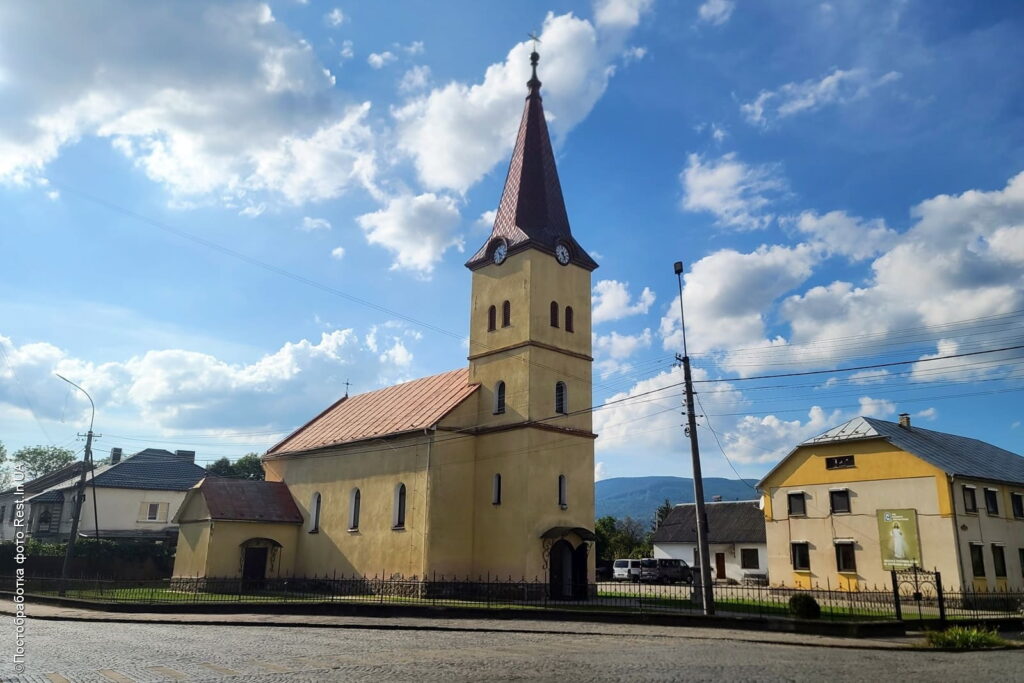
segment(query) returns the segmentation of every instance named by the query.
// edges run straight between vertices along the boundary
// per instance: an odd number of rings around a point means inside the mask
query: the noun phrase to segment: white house
[[[65,481],[77,479],[85,465],[83,461],[77,461],[50,473],[25,482],[15,482],[14,486],[0,493],[0,541],[9,541],[14,540],[16,530],[15,523],[18,502],[23,503],[23,513],[26,523],[29,515],[29,505],[25,503],[26,499]]]
[[[85,500],[80,516],[78,531],[81,536],[94,536],[98,519],[100,537],[106,539],[163,540],[174,542],[177,537],[177,528],[172,521],[186,494],[195,484],[208,475],[207,471],[194,463],[195,451],[169,451],[161,449],[146,449],[124,460],[120,460],[120,449],[112,449],[112,463],[98,467],[86,477]],[[74,491],[78,478],[76,474],[27,497],[29,534],[36,539],[60,541],[67,538],[71,529]]]
[[[709,542],[713,578],[717,581],[767,581],[767,557],[765,519],[758,501],[706,502]],[[654,557],[682,559],[693,566],[698,566],[696,515],[694,504],[680,504],[675,507],[654,534],[653,543]]]

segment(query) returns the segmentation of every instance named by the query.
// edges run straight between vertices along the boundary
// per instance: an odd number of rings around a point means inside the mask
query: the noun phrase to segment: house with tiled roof
[[[15,523],[19,501],[24,506],[25,498],[41,492],[57,484],[76,478],[87,465],[81,461],[76,461],[57,470],[40,476],[25,482],[15,482],[14,486],[0,492],[0,541],[7,541],[14,540],[17,529]],[[28,520],[28,510],[23,507],[23,519]]]
[[[869,417],[857,417],[801,443],[760,481],[766,525],[769,572],[773,583],[853,589],[889,584],[891,571],[915,567],[940,573],[944,584],[978,590],[995,590],[1024,587],[1024,457],[980,440],[918,427],[904,413],[896,423]]]
[[[747,501],[709,501],[705,506],[708,528],[708,540],[713,580],[720,582],[760,582],[767,578],[767,553],[764,517],[759,500]],[[652,541],[654,558],[681,559],[693,566],[699,566],[695,505],[691,503],[677,504],[655,531]]]
[[[85,476],[85,501],[80,511],[78,530],[79,536],[94,537],[98,526],[100,538],[176,542],[178,528],[172,523],[172,519],[190,489],[207,474],[205,469],[195,464],[195,451],[178,450],[173,452],[162,449],[148,448],[122,459],[122,448],[112,448],[110,463],[98,466]],[[25,500],[28,510],[27,521],[29,536],[44,541],[58,541],[66,539],[71,531],[74,507],[74,494],[81,470],[80,466],[75,472],[61,470],[63,476],[50,478],[50,485],[27,494]]]
[[[193,555],[179,553],[175,573],[184,576],[225,566],[252,579],[281,570],[301,575],[381,575],[423,579],[429,577],[512,577],[545,582],[554,597],[576,596],[593,576],[593,439],[591,416],[591,273],[598,265],[572,234],[547,128],[533,53],[524,109],[491,234],[465,264],[472,276],[468,366],[356,396],[344,396],[266,452],[263,461],[267,481],[284,483],[302,516],[299,533],[251,520],[215,520],[211,515],[212,533],[181,540]],[[275,547],[283,565],[270,566],[270,553],[263,568],[247,547]],[[243,529],[248,529],[254,546],[237,542]]]

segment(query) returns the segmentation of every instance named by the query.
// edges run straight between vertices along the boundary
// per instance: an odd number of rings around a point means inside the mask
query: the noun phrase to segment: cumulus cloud
[[[634,301],[628,291],[629,283],[612,280],[601,280],[594,286],[592,294],[592,324],[611,321],[638,314],[646,314],[655,301],[655,293],[646,286]]]
[[[640,46],[632,46],[623,51],[623,59],[626,64],[641,61],[646,56],[648,51],[646,47]]]
[[[425,89],[429,85],[431,70],[429,66],[423,65],[417,65],[406,71],[399,82],[399,91],[404,92],[413,92]]]
[[[162,430],[238,429],[256,427],[291,429],[337,399],[344,391],[344,382],[351,378],[358,386],[372,387],[402,379],[414,357],[403,341],[390,339],[390,346],[381,352],[360,343],[359,336],[351,329],[324,332],[319,339],[285,343],[281,348],[250,363],[229,363],[209,354],[181,349],[154,350],[124,361],[96,364],[71,357],[66,351],[45,342],[19,345],[0,335],[0,344],[9,362],[0,367],[0,405],[26,406],[26,396],[40,419],[57,419],[68,404],[67,414],[85,414],[87,403],[52,374],[58,372],[87,388],[102,411],[135,417],[135,421]]]
[[[412,158],[419,180],[430,190],[448,189],[463,193],[496,165],[510,150],[513,143],[530,74],[530,43],[525,41],[511,48],[504,62],[489,65],[481,82],[473,84],[454,81],[411,100],[393,110],[400,150]],[[567,14],[558,16],[547,14],[541,35],[545,52],[538,72],[544,84],[544,103],[549,125],[556,139],[561,138],[586,116],[604,92],[613,70],[611,66],[621,53],[626,32],[619,31],[606,35],[600,32],[589,21]],[[642,13],[647,3],[612,2],[613,6],[628,5]]]
[[[768,226],[774,218],[772,214],[763,212],[770,203],[786,189],[786,182],[775,165],[749,165],[739,160],[734,153],[728,153],[717,159],[706,159],[700,154],[689,154],[687,165],[680,176],[684,194],[682,202],[683,210],[698,212],[708,212],[714,215],[719,226],[742,230],[760,229]]]
[[[308,216],[303,218],[302,222],[299,227],[300,230],[307,232],[311,232],[319,230],[331,230],[331,224],[328,220],[320,218],[313,218]]]
[[[340,246],[333,248],[331,252],[331,257],[336,260],[343,260],[345,253],[345,249]]]
[[[372,53],[368,56],[367,61],[370,66],[375,69],[380,69],[389,64],[397,60],[397,56],[389,51],[384,51],[380,53]]]
[[[716,26],[721,25],[727,22],[735,8],[735,4],[734,0],[707,0],[698,7],[698,16],[701,21]]]
[[[318,62],[310,45],[276,21],[268,5],[246,1],[228,6],[189,3],[168,8],[165,3],[60,3],[43,0],[33,4],[5,6],[0,24],[0,69],[4,75],[5,106],[0,113],[0,183],[25,183],[41,176],[64,149],[87,137],[102,138],[181,201],[208,198],[238,200],[258,190],[276,194],[293,203],[335,197],[351,187],[372,180],[374,165],[373,139],[364,119],[369,105],[344,105],[333,92],[334,77]],[[105,36],[101,41],[80,41],[82,34]]]
[[[458,206],[451,197],[429,193],[417,195],[400,195],[389,200],[383,208],[375,212],[359,216],[357,220],[369,243],[385,247],[394,255],[393,269],[409,269],[423,275],[429,275],[446,250],[452,247],[462,250],[462,241],[457,233],[460,217]]]
[[[352,40],[343,40],[339,54],[342,60],[351,60],[354,56],[354,44]]]
[[[762,126],[768,125],[776,120],[804,112],[810,112],[832,104],[844,104],[864,98],[874,90],[899,79],[902,74],[891,71],[875,78],[867,69],[859,68],[845,70],[837,69],[820,79],[787,83],[773,91],[761,91],[756,99],[741,106],[741,112],[750,123]]]
[[[898,235],[895,231],[887,227],[884,220],[880,219],[867,220],[849,215],[842,211],[833,211],[821,216],[811,211],[804,211],[795,220],[795,226],[801,232],[809,236],[812,242],[830,254],[842,255],[853,261],[860,261],[877,256],[892,247]]]
[[[346,18],[343,12],[340,8],[333,8],[329,13],[325,15],[324,19],[327,24],[332,27],[339,27],[346,19]]]
[[[815,250],[805,243],[792,247],[764,245],[752,252],[744,253],[729,249],[719,250],[697,261],[684,276],[684,301],[687,317],[687,335],[691,353],[772,344],[766,337],[767,320],[777,299],[796,288],[811,276],[816,259]],[[660,329],[665,350],[682,351],[682,335],[679,316],[679,300],[677,295],[661,321]]]
[[[596,0],[594,7],[594,15],[596,24],[602,28],[625,29],[633,28],[638,25],[643,14],[649,10],[654,0]]]
[[[596,358],[595,366],[602,378],[628,371],[632,366],[628,363],[628,359],[641,349],[650,348],[652,337],[650,329],[644,329],[642,333],[634,335],[622,334],[614,331],[607,335],[593,335],[593,346]]]

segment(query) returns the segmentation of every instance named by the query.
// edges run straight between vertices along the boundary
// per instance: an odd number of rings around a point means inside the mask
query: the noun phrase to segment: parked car
[[[641,564],[641,559],[616,559],[613,564],[613,580],[618,581],[627,581],[638,582],[640,578]]]
[[[656,583],[684,583],[691,584],[693,580],[693,574],[691,568],[682,559],[656,558],[645,558],[640,561],[641,565],[639,580],[643,582]]]

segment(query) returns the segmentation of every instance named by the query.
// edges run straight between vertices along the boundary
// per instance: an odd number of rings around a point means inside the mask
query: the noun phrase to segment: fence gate
[[[922,621],[927,617],[937,616],[941,627],[946,625],[946,610],[940,572],[924,570],[915,565],[906,570],[891,570],[895,614],[898,620],[905,621],[904,604],[916,606],[918,620]]]

